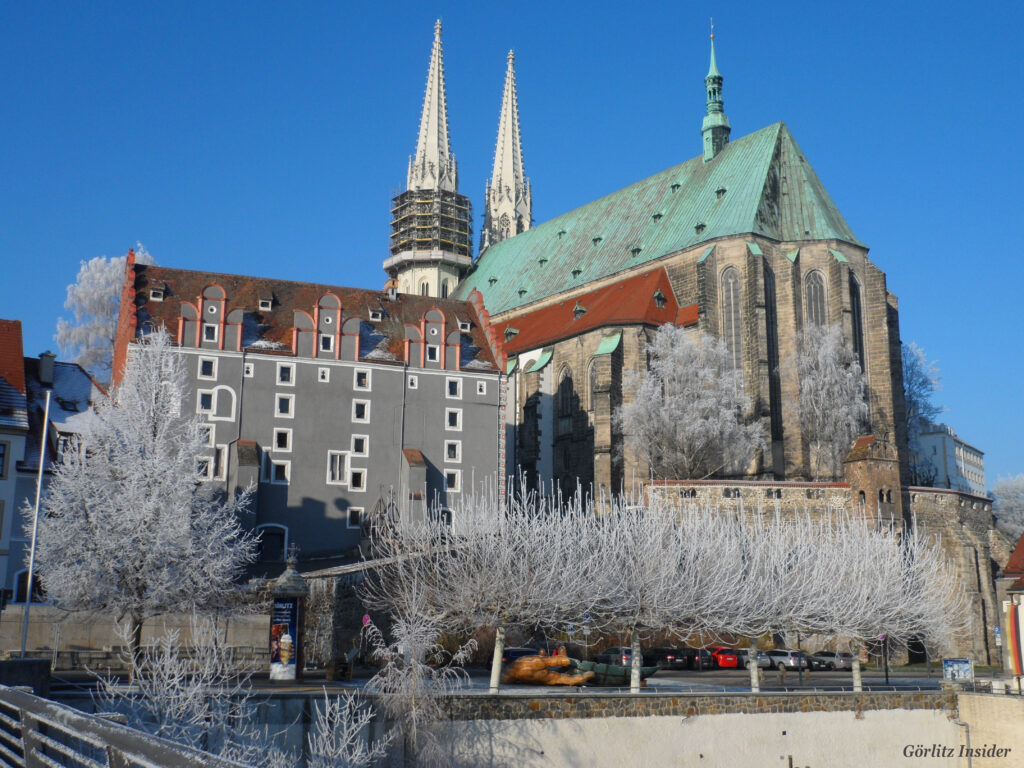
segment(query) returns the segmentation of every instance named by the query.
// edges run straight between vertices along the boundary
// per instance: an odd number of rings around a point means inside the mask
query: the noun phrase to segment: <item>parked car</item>
[[[766,652],[762,651],[757,651],[756,663],[759,668],[768,668],[772,665],[770,659]],[[748,669],[749,649],[736,649],[739,660],[740,667],[744,669]]]
[[[808,663],[806,655],[802,651],[783,649],[767,650],[767,654],[771,662],[770,668],[775,669],[782,667],[793,669],[808,668]]]
[[[853,659],[852,654],[829,651],[822,651],[817,653],[811,654],[810,659],[819,659],[824,663],[824,667],[829,670],[833,670],[837,669],[844,670],[848,670],[852,669],[852,663]]]
[[[710,647],[709,650],[711,651],[717,666],[721,668],[738,668],[739,664],[739,658],[735,649],[724,647]]]
[[[687,662],[686,649],[663,647],[659,647],[643,651],[643,665],[648,666],[658,666],[664,669],[683,669],[687,668]]]
[[[613,646],[598,654],[593,658],[596,662],[608,664],[612,664],[624,666],[630,666],[632,661],[632,648],[628,646]]]
[[[712,669],[716,667],[716,662],[710,649],[706,648],[697,649],[688,647],[681,650],[685,656],[685,669],[704,670]]]
[[[827,662],[813,655],[807,655],[806,658],[809,670],[814,671],[823,671],[828,669]]]

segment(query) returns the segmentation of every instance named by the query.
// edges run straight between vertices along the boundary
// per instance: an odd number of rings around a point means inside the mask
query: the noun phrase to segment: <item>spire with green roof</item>
[[[724,112],[724,104],[722,98],[723,77],[718,70],[714,44],[713,24],[712,23],[710,61],[709,70],[705,80],[707,98],[706,105],[706,114],[703,120],[702,128],[703,142],[703,158],[706,163],[713,159],[729,141],[730,127],[728,119]]]

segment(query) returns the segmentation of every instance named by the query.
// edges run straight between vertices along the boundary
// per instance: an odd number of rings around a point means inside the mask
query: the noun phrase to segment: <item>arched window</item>
[[[284,562],[288,541],[288,532],[286,526],[275,524],[266,524],[256,527],[256,534],[258,539],[257,560],[261,562]]]
[[[19,603],[26,603],[28,573],[26,568],[17,573],[15,579],[15,585],[14,602]],[[38,572],[34,572],[33,577],[32,603],[42,603],[46,602],[46,596],[45,591],[42,587]]]
[[[573,398],[574,390],[571,372],[568,368],[563,368],[560,374],[557,395],[557,400],[558,416],[563,417],[572,415],[573,409]]]
[[[808,323],[822,326],[827,324],[827,311],[824,280],[821,273],[817,271],[812,271],[805,277],[805,290],[806,318]]]
[[[420,283],[420,296],[429,296],[429,284],[426,280]]]
[[[879,503],[884,503],[885,501],[885,495],[884,490],[880,489],[878,493],[879,497]]]
[[[442,282],[441,287],[441,298],[447,298],[449,294],[449,283],[447,280]]]
[[[852,342],[854,351],[857,356],[862,372],[866,372],[863,327],[862,294],[860,284],[852,270],[849,275],[850,303],[851,311],[852,333],[853,337]]]
[[[859,491],[858,498],[858,508],[859,512],[863,515],[866,509],[866,495],[863,490]]]
[[[737,268],[729,267],[723,271],[721,279],[722,307],[722,336],[728,350],[733,368],[741,368],[742,352],[742,318],[741,309],[740,278]]]
[[[596,364],[597,360],[592,358],[588,370],[588,409],[593,412],[596,406],[598,379],[599,378]]]

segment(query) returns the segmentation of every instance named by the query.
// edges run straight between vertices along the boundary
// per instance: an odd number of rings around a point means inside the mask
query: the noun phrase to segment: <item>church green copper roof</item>
[[[785,125],[779,122],[727,144],[710,163],[697,157],[496,244],[483,252],[473,270],[461,281],[455,296],[464,298],[477,288],[492,316],[720,237],[748,234],[761,235],[779,241],[838,240],[864,247],[852,232]]]

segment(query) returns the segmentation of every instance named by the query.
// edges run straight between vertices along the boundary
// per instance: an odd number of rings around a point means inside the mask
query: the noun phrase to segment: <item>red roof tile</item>
[[[1005,566],[1003,572],[1003,577],[1024,577],[1024,535],[1022,535],[1018,541],[1015,548]]]
[[[498,335],[502,337],[508,329],[516,330],[515,335],[508,336],[504,346],[506,354],[512,355],[608,325],[642,324],[658,326],[668,323],[690,325],[696,322],[697,306],[679,307],[665,270],[659,268],[567,300],[532,311],[494,325]]]
[[[402,451],[408,464],[411,466],[425,466],[426,462],[424,457],[421,451],[417,449],[403,449]]]
[[[17,320],[0,320],[0,376],[24,396],[26,390],[21,322]]]

